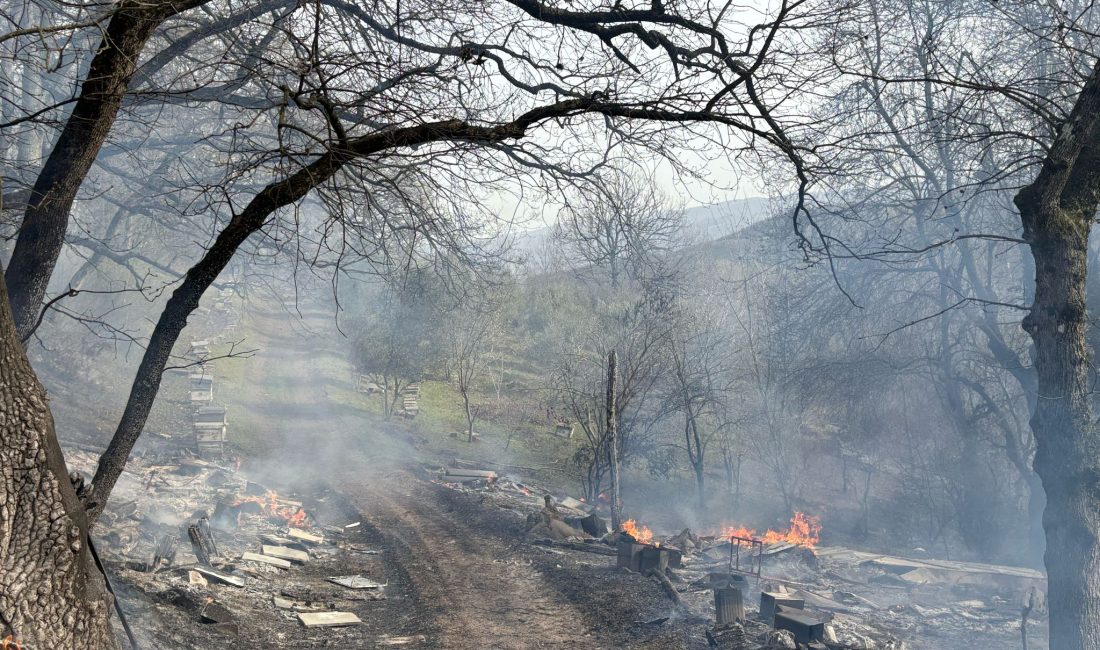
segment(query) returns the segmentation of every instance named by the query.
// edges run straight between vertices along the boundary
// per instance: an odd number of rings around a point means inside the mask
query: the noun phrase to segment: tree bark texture
[[[36,378],[17,334],[4,285],[0,282],[0,636],[11,636],[26,647],[58,649],[95,649],[116,647],[109,624],[109,601],[101,575],[97,572],[87,549],[87,518],[71,483],[55,434],[44,388]]]
[[[1093,421],[1088,382],[1089,349],[1087,343],[1086,279],[1089,231],[1100,201],[1100,62],[1096,65],[1048,153],[1036,178],[1014,197],[1035,263],[1035,300],[1022,325],[1033,341],[1038,394],[1031,424],[1038,445],[1034,465],[1046,492],[1047,502],[1043,518],[1046,540],[1045,564],[1048,573],[1051,650],[1100,650],[1100,439]]]

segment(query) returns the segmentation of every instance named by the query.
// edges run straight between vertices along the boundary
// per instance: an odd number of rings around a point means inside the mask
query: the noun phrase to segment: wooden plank
[[[245,583],[243,579],[218,572],[197,565],[193,570],[205,577],[216,582],[236,587],[244,587]]]
[[[265,555],[302,564],[309,560],[309,555],[307,552],[298,550],[283,546],[262,545],[262,553]]]
[[[288,530],[288,537],[292,539],[312,544],[320,544],[324,542],[324,537],[322,536],[313,534],[301,529],[290,527]]]
[[[286,569],[288,569],[293,565],[289,561],[275,557],[248,552],[246,552],[242,555],[241,559],[245,561],[251,561],[263,563]]]
[[[314,613],[300,612],[297,615],[300,622],[307,628],[323,627],[334,627],[360,624],[362,622],[355,614],[348,612],[318,612]]]

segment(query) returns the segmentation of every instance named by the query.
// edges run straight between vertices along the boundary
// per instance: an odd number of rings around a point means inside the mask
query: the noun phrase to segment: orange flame
[[[22,650],[22,645],[16,640],[12,634],[9,634],[0,641],[0,650]]]
[[[639,529],[634,519],[630,519],[623,522],[622,527],[622,531],[628,534],[640,543],[645,544],[649,544],[652,540],[653,534],[647,526],[643,525]]]
[[[735,537],[753,539],[758,539],[766,544],[789,543],[812,549],[819,543],[822,527],[819,517],[810,516],[800,512],[795,512],[790,521],[790,525],[787,529],[782,531],[768,530],[760,536],[755,530],[741,526],[728,526],[723,529],[721,536],[728,539]]]
[[[239,505],[250,502],[259,504],[263,512],[270,517],[284,520],[289,524],[301,528],[309,527],[308,516],[305,510],[297,506],[280,506],[278,502],[278,494],[273,490],[268,490],[263,497],[253,496],[239,497],[234,505]]]

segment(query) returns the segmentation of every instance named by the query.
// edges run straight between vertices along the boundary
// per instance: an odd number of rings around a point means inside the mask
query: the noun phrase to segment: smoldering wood
[[[211,545],[198,524],[192,524],[187,527],[187,532],[191,545],[194,554],[199,563],[207,566],[211,566]]]
[[[164,535],[157,544],[154,554],[154,558],[150,569],[155,572],[164,564],[166,567],[170,567],[175,560],[177,548],[177,539],[175,535]]]
[[[193,570],[209,580],[220,583],[236,587],[245,587],[245,581],[241,578],[224,573],[202,566],[196,566]]]
[[[449,477],[468,478],[473,478],[496,479],[498,476],[497,472],[489,470],[480,470],[453,468],[446,468],[445,475]]]

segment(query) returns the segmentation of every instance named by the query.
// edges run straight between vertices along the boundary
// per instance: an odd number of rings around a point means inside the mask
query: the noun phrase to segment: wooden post
[[[204,539],[203,534],[200,528],[197,524],[191,524],[187,530],[193,551],[199,563],[208,566],[210,565],[209,555],[207,551],[207,545]]]
[[[608,356],[608,370],[606,404],[606,429],[609,441],[611,488],[611,506],[612,528],[615,532],[621,530],[622,521],[620,510],[619,457],[619,446],[616,411],[616,385],[617,381],[616,354],[613,349]]]

